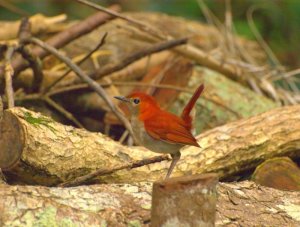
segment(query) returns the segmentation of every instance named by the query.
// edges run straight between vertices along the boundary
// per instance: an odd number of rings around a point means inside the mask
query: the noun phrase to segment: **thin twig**
[[[69,67],[85,82],[104,100],[111,110],[124,125],[129,131],[131,135],[133,135],[131,126],[129,122],[126,118],[116,107],[111,100],[107,95],[105,91],[99,84],[89,77],[75,64],[67,57],[60,54],[58,50],[50,46],[46,43],[36,38],[32,37],[27,41],[33,43],[48,51],[63,62]]]
[[[99,82],[98,84],[102,86],[103,87],[108,87],[113,85],[116,86],[128,86],[133,87],[137,86],[148,87],[153,87],[169,89],[180,91],[183,92],[192,93],[194,93],[189,90],[188,89],[172,85],[162,84],[155,84],[139,82],[112,81],[110,82]],[[67,87],[59,88],[56,89],[48,93],[49,96],[57,95],[58,94],[76,90],[89,88],[88,87],[88,85],[84,84],[79,84],[75,85],[72,85]]]
[[[122,164],[116,167],[109,169],[99,169],[86,175],[79,177],[75,178],[74,180],[68,181],[65,182],[58,185],[58,186],[63,187],[77,186],[93,179],[93,178],[102,176],[114,173],[114,172],[125,169],[131,169],[136,168],[154,163],[159,162],[170,160],[169,156],[167,155],[161,155],[163,156],[158,156],[133,162],[134,163]]]
[[[220,34],[221,35],[217,35],[216,38],[217,39],[219,44],[219,48],[223,50],[226,50],[226,48],[224,40],[224,30],[226,33],[226,30],[224,26],[221,22],[209,8],[204,1],[205,0],[197,0],[199,6],[201,10],[209,25],[216,28],[216,29]]]
[[[194,60],[199,64],[206,66],[223,74],[229,77],[234,80],[238,80],[246,82],[245,78],[241,77],[242,75],[240,70],[235,68],[231,65],[229,65],[223,62],[223,63],[209,56],[204,52],[200,49],[192,45],[188,44],[184,47],[179,47],[175,48],[173,50],[182,55]],[[171,35],[166,35],[161,31],[157,29],[154,29],[147,24],[143,23],[139,21],[110,10],[96,4],[90,2],[86,0],[75,0],[78,2],[82,3],[91,7],[107,13],[127,21],[138,28],[142,31],[149,34],[159,40],[170,40],[174,39]]]
[[[101,6],[96,4],[89,1],[83,0],[75,0],[78,2],[91,7],[95,9],[99,10],[108,14],[112,16],[120,18],[129,22],[137,27],[142,30],[146,32],[161,38],[164,38],[165,35],[160,31],[154,28],[149,25],[137,20],[131,18],[127,16],[120,14],[119,13]]]
[[[236,45],[234,44],[238,43],[234,40],[235,38],[235,37],[233,33],[233,24],[232,19],[233,21],[232,15],[231,0],[226,0],[225,3],[226,7],[225,16],[225,36],[227,40],[229,51],[230,52],[232,56],[238,57],[236,52]]]
[[[30,89],[31,92],[35,92],[39,91],[44,77],[44,75],[41,64],[42,64],[40,59],[39,58],[34,56],[28,46],[20,46],[17,50],[22,56],[27,61],[28,61],[30,67],[31,67],[33,74],[33,80],[32,85]]]
[[[123,143],[127,137],[129,133],[128,130],[125,130],[120,138],[118,142],[122,144],[123,144]]]
[[[80,128],[85,128],[73,115],[72,113],[68,111],[64,108],[58,104],[50,98],[47,96],[43,96],[42,99],[49,105],[53,108],[57,110],[58,112],[62,113],[65,117],[73,122]]]
[[[22,19],[19,27],[18,36],[19,42],[22,44],[24,40],[25,40],[31,37],[31,24],[28,17],[26,17]]]
[[[108,33],[106,31],[105,33],[101,39],[101,40],[98,45],[87,54],[84,58],[80,60],[77,64],[80,65],[92,56],[99,48],[105,44],[105,41]],[[61,77],[56,80],[47,87],[46,87],[42,93],[43,94],[45,94],[50,91],[53,87],[67,76],[72,70],[70,69],[64,73]]]
[[[31,24],[28,18],[23,18],[20,25],[19,34],[18,36],[20,45],[17,49],[17,50],[22,56],[25,59],[29,62],[29,66],[32,68],[33,74],[34,75],[33,82],[31,88],[31,92],[35,92],[39,91],[41,83],[42,83],[44,76],[41,65],[41,63],[40,59],[32,54],[31,49],[27,46],[24,45],[24,40],[26,40],[31,37]]]
[[[284,73],[284,76],[283,77],[287,79],[288,78],[292,77],[298,74],[300,74],[300,69],[297,69]],[[270,79],[273,81],[281,80],[282,79],[282,75],[277,75],[277,74]]]
[[[85,128],[74,116],[71,112],[68,111],[63,107],[54,101],[47,95],[43,95],[39,93],[34,93],[36,94],[30,94],[25,96],[19,97],[16,96],[15,100],[18,101],[35,100],[39,100],[43,101],[53,108],[58,112],[64,116],[65,118],[70,120],[71,121],[80,128]]]
[[[203,0],[197,0],[198,5],[202,12],[205,18],[207,23],[212,26],[216,26],[215,25],[218,27],[219,26],[223,26],[219,20],[216,20],[216,16],[215,18],[214,16]]]
[[[7,181],[5,176],[1,168],[0,169],[0,184],[6,184],[6,180]]]
[[[269,58],[271,62],[273,67],[277,69],[279,74],[283,75],[283,67],[269,46],[264,40],[258,30],[255,24],[253,17],[254,12],[259,8],[254,6],[247,11],[247,18],[249,26],[252,32],[256,38],[258,42],[265,52]],[[268,83],[268,85],[263,87],[264,91],[268,93],[270,97],[274,99],[275,101],[279,101],[279,99],[276,90],[271,82],[267,81],[264,81],[265,83],[261,85]],[[286,86],[286,90],[288,87],[291,82],[287,80],[283,77],[284,85]]]
[[[106,87],[114,85],[114,86],[118,86],[147,87],[153,87],[165,89],[169,89],[187,93],[191,94],[195,93],[189,89],[176,86],[172,85],[162,84],[155,84],[139,82],[132,82],[118,81],[112,81],[110,82],[99,82],[99,83],[102,87]],[[88,85],[84,84],[77,84],[79,85],[74,85],[63,88],[60,88],[52,91],[47,94],[50,96],[57,95],[63,93],[81,89],[85,89],[89,88]],[[237,112],[233,110],[229,107],[223,104],[222,102],[208,96],[204,95],[200,97],[202,98],[221,107],[222,108],[232,113],[239,118],[243,117]],[[24,96],[26,97],[19,98],[16,100],[26,100],[39,99],[39,94],[33,94],[29,95]]]
[[[11,61],[15,48],[14,46],[9,46],[5,55],[5,64],[4,62],[5,68],[5,90],[8,102],[8,108],[10,108],[14,107],[14,94],[12,82],[12,77],[14,72],[12,67],[11,65]]]
[[[0,123],[2,120],[3,116],[4,112],[3,114],[4,109],[3,102],[2,103],[2,98],[0,95]]]
[[[243,68],[249,72],[254,73],[262,72],[266,72],[269,71],[269,70],[266,65],[264,66],[256,66],[252,64],[245,62],[241,60],[232,59],[228,59],[227,61],[229,65],[230,64],[236,65]]]
[[[282,66],[277,58],[271,49],[268,45],[264,40],[258,30],[254,22],[253,15],[253,14],[257,8],[258,7],[251,7],[247,12],[247,18],[249,26],[252,32],[256,38],[261,47],[264,49],[267,54],[274,65],[274,66],[278,67],[282,67]]]
[[[122,69],[129,65],[130,64],[146,56],[165,50],[173,48],[180,45],[186,44],[188,40],[187,38],[179,38],[181,39],[177,39],[165,41],[151,46],[149,48],[143,49],[128,56],[121,60],[119,63],[115,64],[111,64],[98,70],[94,73],[89,76],[94,79],[99,79],[105,76]]]
[[[172,85],[162,84],[152,84],[140,82],[135,82],[111,81],[109,82],[99,82],[98,84],[103,87],[116,86],[129,86],[134,87],[138,86],[147,87],[152,87],[168,89],[175,90],[192,94],[194,93],[188,89]],[[72,91],[83,89],[87,89],[90,87],[86,84],[76,84],[78,85],[74,85],[62,88],[58,88],[46,94],[49,96],[52,96]],[[28,100],[41,99],[39,92],[34,94],[30,94],[23,97],[17,97],[16,100],[21,101]]]
[[[179,56],[175,56],[170,58],[169,57],[165,65],[164,66],[159,72],[152,81],[153,84],[161,84],[161,82],[165,75],[167,71],[174,67],[179,60],[180,62],[180,58],[177,57]],[[153,86],[148,89],[146,93],[149,95],[153,95],[154,94],[157,87],[156,87]]]

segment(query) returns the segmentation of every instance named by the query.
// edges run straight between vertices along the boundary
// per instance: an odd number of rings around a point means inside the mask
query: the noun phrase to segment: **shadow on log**
[[[17,125],[2,122],[0,140],[0,144],[9,144],[6,148],[0,150],[0,157],[5,157],[11,168],[7,168],[6,174],[11,183],[18,183],[23,182],[31,184],[54,185],[73,179],[99,169],[111,169],[122,164],[136,161],[155,156],[156,154],[140,147],[130,147],[124,146],[99,133],[93,133],[60,124],[40,114],[32,112],[23,108],[14,108],[4,112],[4,119],[14,119]],[[205,132],[198,137],[198,141],[202,148],[187,147],[182,150],[182,157],[175,170],[173,176],[178,176],[211,172],[217,173],[221,179],[254,168],[260,163],[267,159],[278,156],[299,157],[300,141],[300,106],[288,106],[281,108],[275,109],[259,115],[246,119],[239,120]],[[130,170],[120,170],[110,175],[94,178],[99,182],[131,182],[160,180],[165,174],[169,165],[168,160]],[[4,133],[13,128],[20,130],[19,137],[11,136],[3,137]],[[1,163],[1,168],[5,167],[6,163]],[[8,161],[8,156],[12,157],[12,161]],[[16,163],[15,157],[21,157]],[[13,180],[17,178],[20,182]]]

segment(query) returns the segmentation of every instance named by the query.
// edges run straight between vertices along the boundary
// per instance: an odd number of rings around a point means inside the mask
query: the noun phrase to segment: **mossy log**
[[[102,185],[82,186],[71,188],[63,188],[36,186],[18,186],[0,185],[0,226],[85,226],[148,226],[150,222],[151,198],[152,183],[141,183]],[[300,192],[294,192],[282,191],[270,188],[262,187],[250,182],[231,183],[220,183],[217,188],[218,195],[217,200],[217,205],[216,226],[241,226],[245,227],[252,226],[300,226]]]
[[[32,112],[23,108],[14,108],[3,112],[4,116],[0,126],[1,131],[0,138],[0,166],[5,172],[10,182],[23,182],[31,184],[54,185],[86,174],[97,169],[111,169],[119,165],[159,155],[140,147],[130,147],[124,146],[99,133],[93,133],[60,124],[38,113]],[[228,177],[253,168],[265,160],[278,156],[300,157],[300,106],[289,106],[272,110],[262,114],[246,119],[239,120],[205,132],[198,137],[198,142],[202,148],[192,147],[185,147],[182,151],[182,157],[175,169],[173,176],[179,176],[209,172],[217,173],[221,179]],[[169,160],[129,170],[121,170],[107,176],[98,177],[96,181],[109,183],[124,182],[151,181],[160,179],[164,176],[169,166]]]

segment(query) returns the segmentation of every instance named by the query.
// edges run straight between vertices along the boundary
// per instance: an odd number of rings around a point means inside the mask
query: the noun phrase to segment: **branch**
[[[116,167],[114,167],[110,169],[100,169],[83,176],[78,177],[73,180],[69,181],[67,181],[58,185],[58,186],[62,187],[66,187],[82,185],[93,179],[93,178],[102,176],[114,173],[114,172],[125,169],[131,169],[155,163],[165,161],[170,161],[170,157],[167,155],[161,155],[163,156],[158,156],[145,159],[126,164],[122,164]]]
[[[118,118],[124,125],[129,131],[131,135],[133,135],[130,123],[129,122],[125,117],[116,107],[111,100],[107,95],[104,89],[97,83],[92,79],[85,74],[82,70],[67,57],[59,53],[60,52],[48,44],[36,38],[31,37],[28,41],[37,45],[46,50],[55,56],[67,65],[85,82],[104,100],[111,110]]]
[[[180,47],[173,49],[178,53],[191,59],[195,60],[197,63],[210,68],[225,75],[234,80],[238,80],[242,81],[246,83],[245,77],[241,77],[243,72],[237,68],[231,65],[224,62],[221,62],[214,58],[210,56],[198,48],[192,45],[188,44],[183,48]],[[165,35],[161,30],[155,29],[144,23],[118,13],[111,10],[90,2],[86,0],[76,0],[76,1],[98,10],[102,11],[108,14],[125,20],[136,27],[140,30],[154,37],[159,40],[169,40],[175,39],[169,35]]]
[[[2,121],[4,108],[3,105],[2,98],[0,95],[0,123]]]
[[[75,123],[75,125],[76,125],[80,128],[85,128],[73,115],[72,113],[66,110],[66,109],[59,105],[55,102],[48,96],[42,96],[41,99],[43,100],[50,106],[56,110],[68,119]]]
[[[92,50],[82,59],[78,62],[78,65],[80,65],[93,55],[97,50],[105,44],[105,41],[108,33],[106,32],[101,39],[100,43]],[[70,68],[69,70],[65,72],[62,76],[52,83],[49,86],[44,89],[43,94],[44,94],[48,93],[51,89],[52,88],[58,83],[66,77],[72,70]]]
[[[149,83],[137,82],[117,81],[103,82],[99,82],[97,81],[98,84],[103,87],[115,86],[120,87],[147,87],[160,88],[174,90],[181,92],[192,94],[193,94],[193,91],[189,90],[189,89],[177,86],[166,84],[157,84]],[[77,85],[66,86],[68,87],[57,88],[52,90],[47,93],[47,96],[60,95],[58,94],[66,93],[72,91],[84,89],[89,89],[89,86],[86,84],[75,84]],[[224,109],[225,110],[230,112],[239,118],[242,118],[241,114],[235,111],[217,99],[209,95],[207,95],[203,94],[202,99],[204,99]],[[39,99],[43,98],[37,93],[33,94],[27,95],[23,97],[16,97],[15,99],[19,101],[30,100]]]
[[[46,41],[49,45],[59,49],[60,48],[66,45],[72,41],[90,32],[99,26],[107,22],[109,20],[114,18],[108,15],[101,12],[98,12],[89,17],[82,21],[59,33]],[[28,67],[28,64],[21,58],[17,58],[12,61],[12,66],[14,70],[16,75],[20,72]],[[43,58],[50,54],[42,48],[37,47],[32,50],[32,54],[37,57]],[[115,5],[110,7],[111,10],[119,11],[121,9]],[[0,67],[0,78],[4,73],[4,69]]]
[[[148,33],[153,34],[156,36],[157,36],[164,37],[160,35],[161,33],[161,31],[155,30],[157,29],[151,27],[148,25],[124,15],[120,14],[119,13],[107,8],[101,6],[86,0],[75,0],[80,3],[91,7],[98,10],[106,13],[109,15],[120,18],[134,25],[142,30],[147,32]]]
[[[122,69],[134,62],[146,56],[165,50],[173,48],[180,45],[186,44],[188,40],[187,38],[179,38],[181,39],[176,39],[170,40],[155,44],[152,46],[146,49],[136,52],[131,55],[128,56],[123,59],[118,63],[105,66],[105,67],[101,68],[94,73],[90,75],[90,77],[95,79],[99,79],[114,72]]]
[[[44,76],[42,69],[40,60],[39,58],[34,56],[32,53],[31,49],[27,46],[24,45],[24,41],[29,38],[31,37],[31,24],[28,18],[24,18],[21,22],[19,32],[19,41],[20,45],[17,49],[17,50],[22,56],[25,59],[29,62],[29,66],[31,67],[33,72],[34,78],[31,89],[32,92],[36,92],[39,91],[41,83],[42,83]]]
[[[5,70],[5,90],[8,102],[8,108],[10,108],[14,107],[14,94],[12,82],[12,77],[14,72],[12,67],[11,62],[12,57],[15,50],[15,47],[11,46],[9,46],[6,52],[5,57],[5,64],[4,62]]]

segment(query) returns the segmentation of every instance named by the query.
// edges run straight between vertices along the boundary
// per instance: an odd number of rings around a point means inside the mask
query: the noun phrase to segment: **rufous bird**
[[[113,97],[127,104],[130,112],[130,120],[134,136],[137,141],[141,145],[154,152],[161,153],[167,153],[171,155],[172,161],[167,173],[166,178],[169,178],[176,164],[179,160],[181,156],[180,150],[183,146],[188,145],[200,147],[191,132],[192,126],[192,120],[191,111],[200,95],[204,89],[204,85],[200,85],[195,92],[183,110],[181,116],[179,117],[171,113],[161,109],[153,97],[141,92],[135,92],[126,97],[120,96]]]

